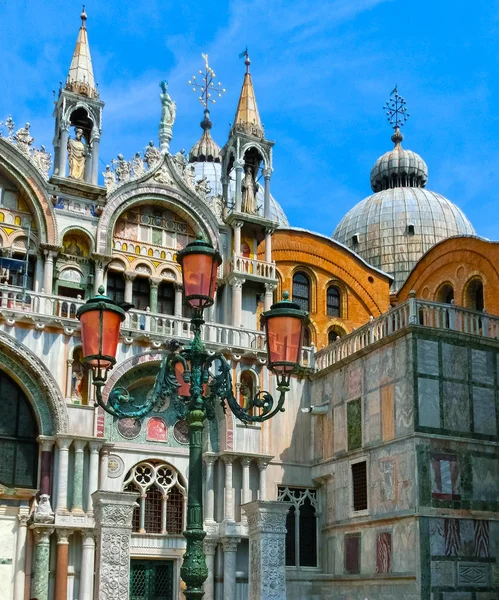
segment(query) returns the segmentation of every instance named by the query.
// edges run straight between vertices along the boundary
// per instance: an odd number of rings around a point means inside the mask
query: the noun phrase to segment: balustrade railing
[[[409,300],[391,309],[386,313],[334,342],[315,354],[315,368],[320,370],[338,362],[360,350],[410,325],[417,325],[437,329],[445,329],[471,335],[499,339],[499,317],[495,317],[483,312],[458,307],[453,304],[447,304],[423,301],[411,296]]]
[[[269,279],[275,279],[275,263],[263,261],[246,257],[239,256],[235,254],[233,256],[233,272]]]

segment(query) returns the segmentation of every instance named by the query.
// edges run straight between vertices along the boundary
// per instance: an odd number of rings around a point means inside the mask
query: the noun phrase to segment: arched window
[[[334,317],[341,317],[341,297],[340,290],[337,286],[331,285],[327,291],[327,315]]]
[[[167,282],[163,282],[159,285],[158,292],[158,312],[162,314],[169,315],[174,315],[174,303],[175,293],[174,284]]]
[[[338,326],[334,326],[329,330],[328,335],[328,344],[330,344],[334,342],[345,334],[345,331],[339,327]]]
[[[239,391],[239,403],[242,408],[246,408],[250,400],[253,399],[257,391],[256,388],[255,374],[251,371],[246,369],[247,370],[242,371],[240,376]]]
[[[114,271],[108,271],[107,278],[107,295],[113,300],[119,304],[124,302],[125,283],[123,273]]]
[[[438,302],[450,304],[454,299],[454,289],[450,283],[446,283],[440,287],[437,293],[436,297],[436,301]]]
[[[292,296],[293,301],[299,304],[300,308],[306,311],[310,311],[310,281],[307,275],[301,272],[297,272],[293,277]]]
[[[139,310],[145,310],[150,304],[150,288],[149,279],[145,277],[136,277],[133,282],[132,295],[132,302],[135,308]]]
[[[286,566],[317,567],[317,499],[316,490],[312,489],[278,487],[278,500],[292,503],[287,515],[286,524]]]
[[[180,481],[177,471],[171,466],[165,463],[157,461],[145,461],[132,468],[125,479],[124,486],[124,491],[135,491],[140,493],[139,507],[134,510],[132,525],[132,531],[137,532],[176,535],[180,535],[184,527],[184,504],[185,488]]]
[[[0,467],[0,483],[8,487],[15,487],[36,489],[37,485],[38,445],[36,439],[38,435],[38,429],[34,413],[29,402],[24,393],[14,380],[0,370],[0,396],[2,403],[2,413],[6,416],[0,420]]]
[[[483,311],[484,307],[483,284],[481,278],[473,278],[468,284],[466,289],[465,300],[465,304],[467,308],[473,309],[479,311]]]

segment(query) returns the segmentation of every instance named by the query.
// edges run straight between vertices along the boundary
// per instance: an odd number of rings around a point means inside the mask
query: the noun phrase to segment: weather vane
[[[216,83],[215,78],[215,73],[209,65],[207,54],[202,53],[201,55],[205,63],[205,70],[199,70],[199,75],[201,75],[200,82],[196,81],[196,74],[188,82],[194,92],[198,92],[201,94],[198,98],[201,103],[207,111],[210,102],[215,104],[216,100],[211,97],[214,93],[220,98],[226,92],[225,88],[222,88],[220,82]]]
[[[387,119],[394,129],[402,127],[410,116],[410,115],[407,111],[406,102],[404,98],[398,94],[397,86],[395,86],[390,95],[390,99],[385,104],[383,108],[387,116]]]

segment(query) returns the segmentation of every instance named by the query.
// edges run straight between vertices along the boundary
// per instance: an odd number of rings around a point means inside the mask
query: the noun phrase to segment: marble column
[[[82,533],[81,571],[80,578],[80,585],[79,600],[93,600],[94,569],[95,565],[95,540],[93,531],[83,530]]]
[[[223,600],[234,600],[236,597],[236,566],[237,548],[241,538],[233,537],[226,537],[222,539],[224,558],[224,575],[223,596]]]
[[[46,495],[50,496],[52,491],[52,477],[53,455],[53,451],[54,440],[40,437],[39,439],[41,443],[41,456],[40,479],[40,495]]]
[[[97,294],[100,286],[104,286],[105,273],[105,269],[107,265],[111,262],[112,258],[106,255],[98,254],[97,253],[92,255],[94,262],[94,283],[93,290],[95,295]]]
[[[39,292],[41,291],[43,283],[43,277],[44,269],[42,257],[39,255],[37,255],[36,260],[35,270],[34,287],[34,291]]]
[[[162,278],[149,277],[150,287],[150,308],[151,312],[158,313],[158,292],[159,286],[162,282]]]
[[[233,464],[234,456],[230,455],[223,455],[223,460],[225,464],[225,478],[224,501],[224,520],[229,521],[234,521],[235,517],[234,504],[234,496],[232,484],[233,472]]]
[[[235,222],[233,226],[233,230],[234,234],[233,237],[233,251],[235,256],[241,256],[241,231],[243,223],[241,222]]]
[[[133,293],[133,282],[136,277],[136,273],[132,271],[125,271],[124,274],[125,283],[124,298],[124,302],[132,303]]]
[[[268,263],[272,262],[272,231],[268,229],[266,229],[265,234],[265,261]]]
[[[98,186],[99,159],[99,151],[100,139],[99,135],[94,135],[92,139],[91,162],[91,183]]]
[[[242,506],[248,521],[249,543],[249,591],[248,600],[286,600],[285,544],[286,528],[286,517],[291,504],[283,502],[267,502],[258,500]]]
[[[59,460],[58,467],[57,488],[56,511],[68,511],[67,503],[68,477],[69,449],[72,441],[73,440],[65,438],[57,438],[56,443],[57,441]]]
[[[72,366],[75,360],[71,358],[66,360],[66,401],[70,401],[72,396]]]
[[[43,289],[46,294],[52,294],[53,290],[53,279],[54,263],[54,259],[57,253],[52,250],[44,250],[45,258],[44,270],[43,281]]]
[[[242,287],[246,280],[234,277],[230,280],[230,284],[232,288],[232,326],[239,328],[242,326]]]
[[[182,312],[183,304],[183,290],[181,284],[175,284],[175,288],[174,311],[174,316],[178,317],[182,317],[183,311]]]
[[[210,455],[205,455],[204,459],[206,466],[206,479],[205,486],[206,484],[205,495],[206,493],[205,502],[205,520],[207,521],[214,522],[215,497],[214,482],[214,464],[217,458],[216,456]]]
[[[25,594],[26,572],[26,554],[27,532],[27,524],[29,516],[29,511],[28,507],[21,507],[18,517],[19,522],[18,527],[15,555],[14,572],[14,591],[13,600],[24,600]]]
[[[271,306],[273,303],[273,295],[276,288],[276,284],[266,283],[264,285],[265,289],[264,302],[264,310],[266,311],[270,310]]]
[[[250,470],[251,458],[247,457],[241,457],[242,473],[242,502],[243,504],[247,503],[251,501],[250,478]]]
[[[208,571],[208,577],[205,582],[204,587],[204,600],[215,600],[215,559],[218,542],[218,539],[206,538],[204,540],[204,550],[206,555],[206,559]]]
[[[235,212],[241,212],[242,196],[242,190],[241,185],[242,175],[244,164],[244,160],[237,159],[234,163],[236,173],[235,194]]]
[[[72,532],[71,530],[61,529],[57,529],[57,547],[56,566],[55,591],[54,600],[67,600],[68,590],[68,576],[69,554],[69,537]]]
[[[131,537],[133,511],[138,494],[130,492],[115,492],[97,491],[92,494],[98,540],[96,562],[97,566],[95,580],[94,597],[99,599],[114,598],[121,600],[129,600],[130,541]]]
[[[270,181],[272,169],[268,168],[263,168],[264,184],[264,217],[267,219],[271,219],[270,208]]]
[[[75,452],[73,484],[73,496],[72,511],[77,512],[83,512],[83,490],[84,468],[84,449],[86,445],[86,440],[75,439],[73,443]]]
[[[258,459],[259,477],[259,493],[258,497],[260,501],[266,500],[266,471],[268,463],[265,459]]]
[[[69,122],[62,124],[61,135],[60,139],[59,162],[59,168],[58,177],[66,177],[67,152],[67,147],[69,135]]]
[[[88,493],[86,510],[88,514],[93,515],[92,493],[98,490],[99,470],[99,451],[101,446],[101,442],[89,441],[89,465],[88,488]]]
[[[40,600],[48,600],[49,578],[50,537],[54,530],[52,527],[43,527],[38,526],[33,532],[35,545],[34,568],[34,574],[31,587],[31,596]]]
[[[104,447],[101,449],[100,458],[99,481],[98,490],[106,490],[106,485],[108,473],[109,455],[109,448]]]

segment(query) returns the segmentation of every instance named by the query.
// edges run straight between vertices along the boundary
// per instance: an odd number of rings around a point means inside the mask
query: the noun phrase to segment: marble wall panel
[[[463,380],[468,380],[468,351],[466,346],[458,346],[454,344],[442,343],[442,359],[443,375],[446,377]]]
[[[364,382],[364,377],[362,361],[355,361],[347,367],[345,375],[345,400],[353,399],[361,396],[363,392]]]
[[[429,529],[430,551],[431,556],[444,556],[445,554],[444,520],[445,519],[439,518],[429,518]]]
[[[380,357],[380,384],[383,385],[392,382],[394,378],[394,345],[392,344],[384,347]]]
[[[483,383],[490,384],[494,384],[494,354],[489,351],[484,351],[473,349],[471,351],[472,373],[472,377],[473,381]]]
[[[395,434],[395,424],[394,401],[394,385],[385,385],[381,390],[382,421],[382,435],[383,441],[388,441],[393,439]]]
[[[474,432],[492,435],[497,435],[497,430],[496,411],[494,390],[489,388],[483,388],[475,386],[473,388],[473,406],[474,428]]]
[[[439,375],[438,345],[438,342],[426,340],[418,339],[417,344],[418,368],[418,372],[422,374],[433,375]]]
[[[334,408],[333,419],[333,425],[334,429],[333,440],[334,453],[345,452],[346,450],[346,409],[345,405],[341,405]]]
[[[414,417],[413,386],[408,384],[408,379],[403,378],[395,382],[395,434],[397,437],[404,436],[413,431],[414,427],[413,421]]]
[[[391,532],[382,532],[377,534],[376,539],[376,573],[391,573],[391,561],[392,539]]]
[[[365,389],[367,392],[379,387],[380,373],[380,351],[375,351],[366,357],[365,362]]]
[[[362,547],[361,572],[364,574],[374,574],[376,571],[376,541],[377,533],[375,528],[365,528],[362,532],[362,542],[361,540]]]
[[[402,572],[406,572],[414,573],[418,563],[416,555],[418,544],[417,527],[415,521],[403,521],[395,524],[392,533],[392,573]]]
[[[473,496],[473,500],[488,501],[497,501],[499,497],[499,459],[491,458],[472,456],[471,460],[472,464]]]
[[[431,561],[431,583],[433,587],[440,586],[454,587],[456,582],[456,563],[453,561]]]
[[[473,597],[471,592],[443,592],[442,596],[442,600],[473,600]]]
[[[364,421],[364,443],[367,445],[379,442],[381,438],[381,413],[380,390],[375,390],[366,394],[365,398]]]
[[[410,338],[401,338],[395,342],[394,369],[394,378],[397,379],[403,377],[412,372],[412,361],[411,363],[412,354],[408,356],[408,347]]]
[[[352,450],[360,448],[362,445],[363,440],[362,431],[362,409],[361,398],[347,402],[347,437],[348,435],[347,446],[348,450]]]
[[[444,423],[444,428],[448,430],[466,432],[471,431],[470,406],[469,391],[468,385],[454,382],[444,382],[443,387],[443,401]]]
[[[419,418],[419,424],[422,426],[440,428],[440,409],[439,388],[439,384],[438,380],[430,379],[419,377],[418,380],[418,396]]]
[[[344,369],[340,369],[327,377],[326,376],[326,380],[331,381],[332,393],[332,402],[334,406],[336,406],[344,402]]]

